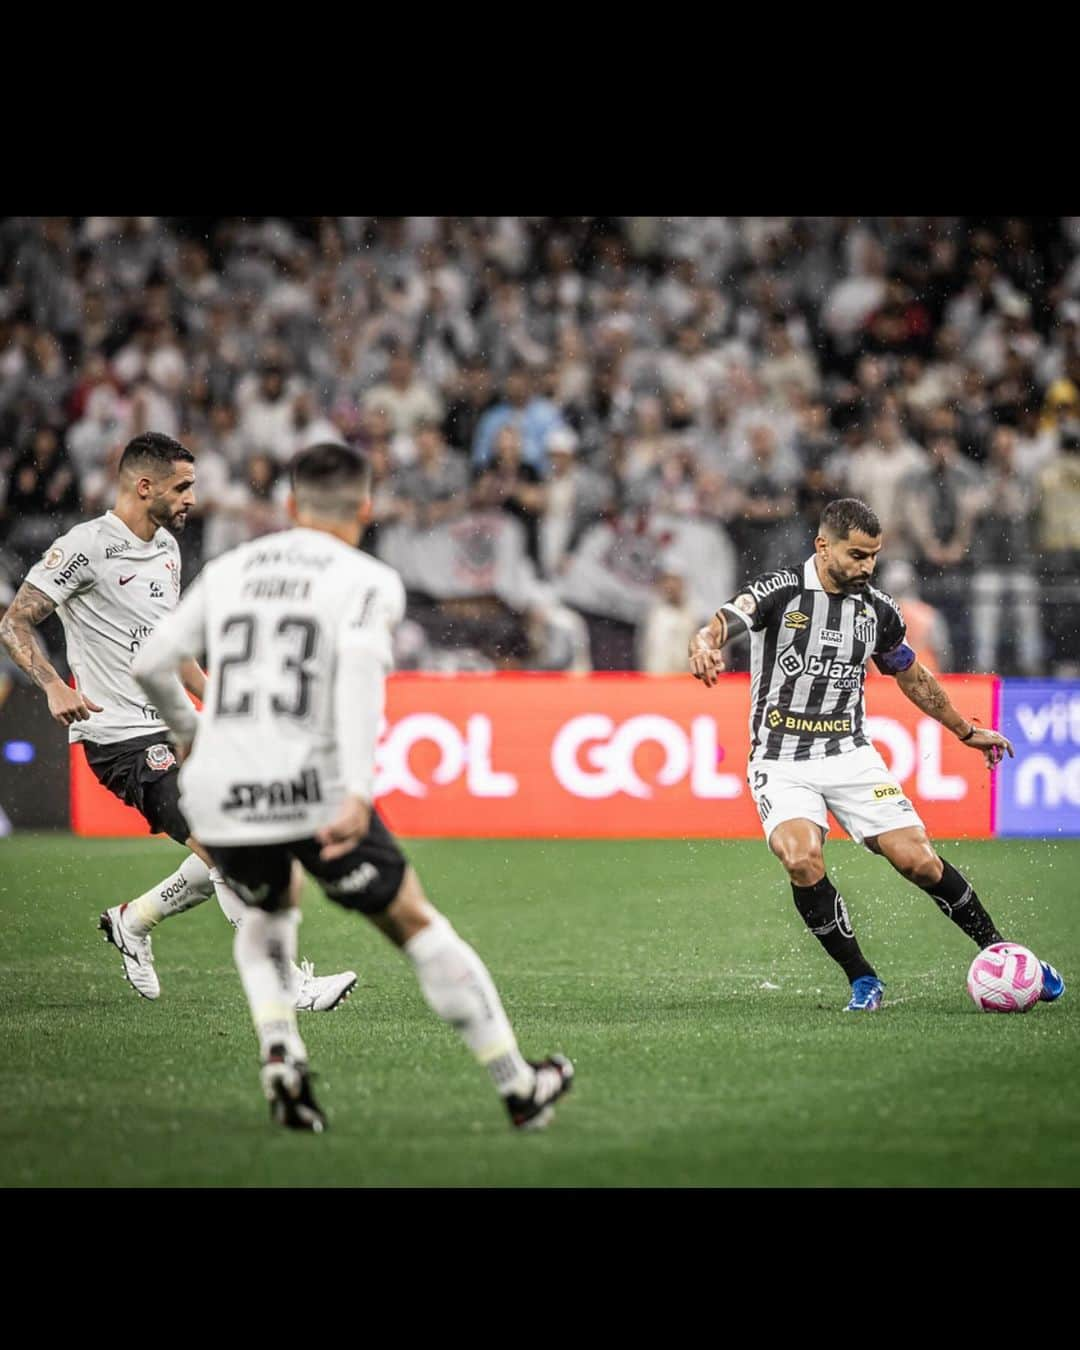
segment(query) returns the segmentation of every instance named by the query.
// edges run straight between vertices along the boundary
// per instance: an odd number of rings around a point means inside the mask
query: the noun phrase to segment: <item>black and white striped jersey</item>
[[[904,643],[906,628],[897,605],[887,594],[871,586],[859,595],[830,594],[823,589],[812,555],[802,566],[761,574],[720,609],[732,633],[748,629],[751,646],[750,760],[814,760],[838,755],[871,744],[865,733],[864,681],[866,664],[872,657],[883,672],[895,674],[911,665],[914,655]]]

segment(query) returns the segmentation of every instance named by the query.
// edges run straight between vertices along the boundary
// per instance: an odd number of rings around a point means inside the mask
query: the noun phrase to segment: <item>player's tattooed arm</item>
[[[39,687],[44,689],[50,683],[60,681],[60,677],[46,657],[33,629],[56,610],[55,601],[27,581],[20,588],[0,623],[0,638],[13,662]]]
[[[726,668],[720,651],[729,638],[728,624],[724,615],[719,612],[690,639],[688,650],[690,672],[709,688],[717,683],[719,673]]]
[[[934,675],[916,660],[909,668],[896,676],[897,683],[911,702],[950,730],[966,745],[983,753],[988,768],[994,769],[1007,752],[1010,756],[1014,756],[1014,748],[1007,738],[996,731],[976,727],[975,723],[963,717],[952,704],[943,688]]]
[[[50,597],[28,582],[24,582],[0,622],[0,638],[13,662],[46,694],[51,715],[59,722],[67,725],[76,720],[87,720],[91,713],[103,710],[78,691],[66,685],[45,655],[34,629],[56,609],[55,603]]]

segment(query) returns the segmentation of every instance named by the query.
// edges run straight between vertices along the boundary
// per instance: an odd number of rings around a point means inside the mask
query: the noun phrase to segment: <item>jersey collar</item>
[[[816,553],[810,557],[804,564],[803,585],[803,590],[810,590],[825,591],[817,572],[815,564]]]
[[[132,531],[121,518],[108,508],[105,513],[105,519],[116,529],[139,546],[146,547],[159,542],[160,527],[155,528],[155,533],[151,540],[143,540]]]

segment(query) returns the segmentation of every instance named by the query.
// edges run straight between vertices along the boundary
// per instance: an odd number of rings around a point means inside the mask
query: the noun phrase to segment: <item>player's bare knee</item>
[[[943,872],[943,864],[928,841],[924,844],[911,844],[893,852],[889,857],[889,861],[909,881],[922,888],[934,885],[941,880]]]
[[[410,865],[405,871],[401,886],[388,907],[381,912],[369,915],[373,923],[397,946],[402,946],[439,917],[439,913],[427,899],[415,870]]]
[[[914,851],[908,862],[908,866],[903,874],[912,882],[922,888],[934,886],[941,881],[944,869],[943,863],[929,844]]]
[[[770,846],[796,885],[814,885],[825,873],[823,853],[819,842],[805,838],[770,840]]]

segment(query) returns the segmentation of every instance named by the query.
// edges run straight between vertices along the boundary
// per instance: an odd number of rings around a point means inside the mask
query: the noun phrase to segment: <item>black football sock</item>
[[[981,949],[1004,940],[973,889],[960,872],[945,860],[941,859],[944,871],[940,881],[923,887],[931,896],[941,911],[968,935]]]
[[[877,976],[875,971],[862,954],[854,935],[843,900],[827,875],[813,886],[803,887],[791,883],[796,907],[810,931],[819,941],[829,956],[839,964],[850,982],[862,976]]]

